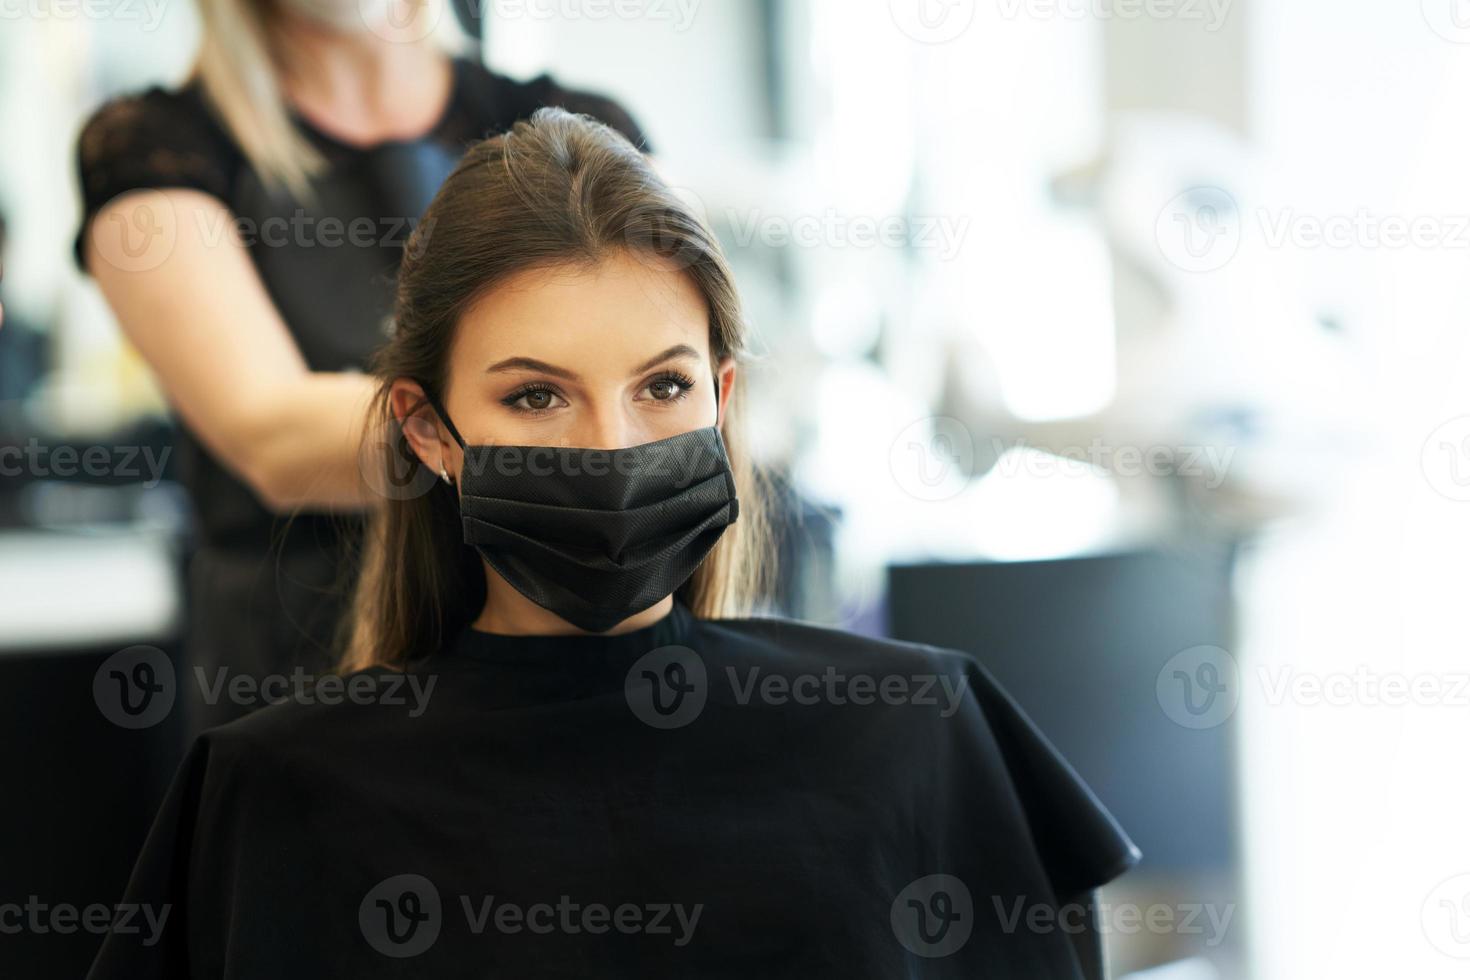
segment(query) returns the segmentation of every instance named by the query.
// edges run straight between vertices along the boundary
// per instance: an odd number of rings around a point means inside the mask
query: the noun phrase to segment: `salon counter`
[[[177,664],[181,557],[176,535],[164,528],[103,525],[82,529],[6,529],[0,532],[0,715],[7,721],[0,831],[0,925],[24,924],[0,938],[0,977],[83,976],[102,936],[89,922],[109,921],[180,751],[177,711],[141,727],[125,728],[109,701],[103,664],[117,652],[139,644],[154,648],[156,656]]]

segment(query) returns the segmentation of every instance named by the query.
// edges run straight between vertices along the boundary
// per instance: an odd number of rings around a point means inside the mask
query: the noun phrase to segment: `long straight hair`
[[[699,215],[665,184],[647,158],[616,130],[585,116],[545,107],[508,132],[471,146],[444,184],[408,241],[398,276],[394,333],[371,364],[379,384],[364,445],[379,450],[368,480],[387,493],[368,523],[350,616],[343,622],[341,667],[398,666],[433,652],[482,613],[487,597],[484,567],[476,550],[465,544],[456,489],[431,474],[410,450],[391,408],[389,394],[394,379],[409,378],[443,392],[449,352],[460,318],[476,299],[514,275],[529,269],[567,264],[593,264],[617,250],[630,250],[681,270],[698,287],[708,307],[712,369],[725,357],[748,361],[748,335],[737,291],[718,240]],[[739,516],[676,594],[700,619],[747,615],[769,588],[774,557],[768,515],[769,483],[749,457],[744,424],[744,371],[736,371],[735,394],[726,405],[722,434],[741,503]]]

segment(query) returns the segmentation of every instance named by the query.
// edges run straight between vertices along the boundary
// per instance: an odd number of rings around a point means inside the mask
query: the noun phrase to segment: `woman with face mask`
[[[971,655],[749,614],[770,566],[762,492],[741,425],[746,330],[729,270],[715,238],[624,137],[586,117],[547,109],[468,152],[427,211],[435,232],[411,246],[399,279],[395,334],[376,360],[376,418],[416,469],[373,520],[340,681],[203,734],[180,769],[135,870],[124,904],[155,911],[156,929],[108,935],[91,978],[474,977],[1100,977],[1093,890],[1136,862],[1139,852],[1074,772]]]
[[[242,677],[254,689],[299,669],[314,674],[330,669],[330,649],[350,590],[362,511],[378,503],[383,490],[364,469],[363,421],[374,383],[364,373],[369,355],[387,339],[394,276],[407,240],[434,192],[466,147],[551,104],[586,112],[615,126],[646,150],[647,142],[628,113],[608,99],[563,88],[547,75],[523,82],[494,73],[469,54],[453,54],[436,37],[455,22],[443,0],[199,0],[204,34],[196,66],[184,85],[114,98],[96,111],[80,134],[77,159],[85,214],[75,240],[76,261],[94,276],[128,338],[152,368],[180,421],[175,457],[197,518],[196,547],[188,570],[186,660],[180,695],[195,729],[229,720],[261,702],[226,695]]]

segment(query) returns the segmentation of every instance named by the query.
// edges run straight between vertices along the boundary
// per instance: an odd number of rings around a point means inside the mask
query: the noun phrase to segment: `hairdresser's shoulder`
[[[192,79],[173,86],[152,85],[115,94],[107,98],[92,110],[83,123],[79,143],[83,149],[102,150],[108,145],[126,145],[140,150],[153,143],[165,145],[194,141],[212,146],[224,139],[224,129],[209,108],[198,81]]]
[[[97,106],[83,124],[76,141],[76,165],[87,217],[113,197],[130,190],[173,187],[198,189],[218,196],[226,193],[231,172],[240,154],[208,107],[195,80],[176,87],[153,86],[116,95]]]

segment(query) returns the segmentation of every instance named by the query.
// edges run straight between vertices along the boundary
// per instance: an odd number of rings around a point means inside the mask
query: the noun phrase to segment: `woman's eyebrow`
[[[575,382],[582,379],[574,372],[531,357],[513,357],[495,363],[489,366],[484,373],[491,373],[511,371],[536,371]],[[649,369],[661,362],[676,358],[700,358],[699,352],[690,345],[681,343],[670,347],[644,362],[629,373],[636,374]]]
[[[672,346],[646,361],[641,365],[635,368],[629,373],[636,375],[651,368],[664,361],[677,358],[692,358],[698,360],[700,356],[699,352],[691,346],[687,344],[680,343]]]
[[[525,357],[512,357],[493,364],[487,367],[485,374],[512,371],[535,371],[563,378],[570,381],[580,381],[580,376],[570,371],[533,358]]]

